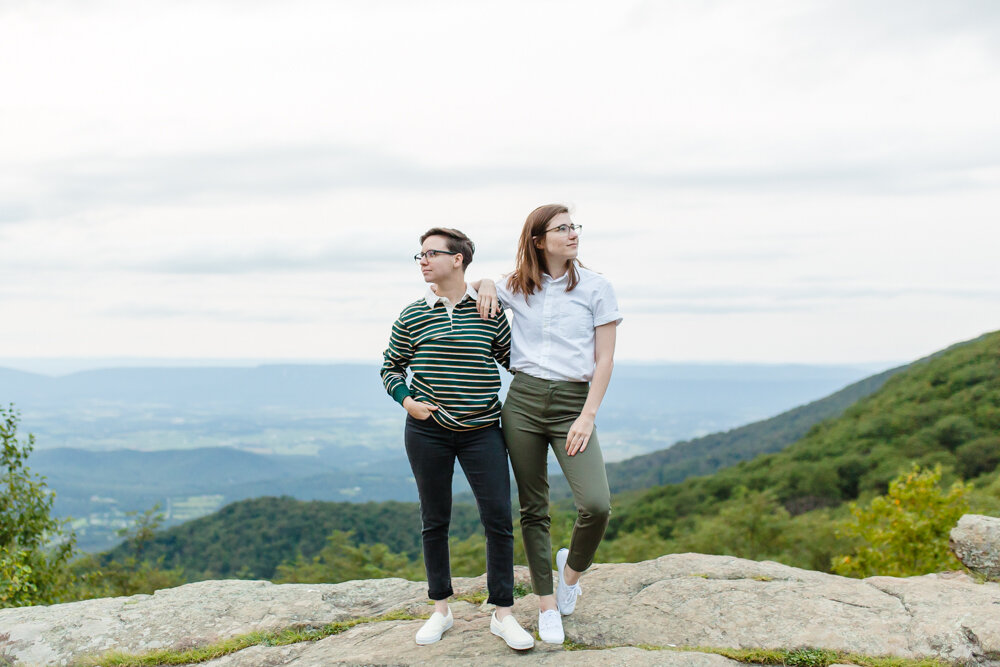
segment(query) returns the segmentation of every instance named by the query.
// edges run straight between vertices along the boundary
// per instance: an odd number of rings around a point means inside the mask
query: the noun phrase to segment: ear
[[[463,268],[464,256],[460,253],[452,256],[453,262],[453,267],[459,269]]]

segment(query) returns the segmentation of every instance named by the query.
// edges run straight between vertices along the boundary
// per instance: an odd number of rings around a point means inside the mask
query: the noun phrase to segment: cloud
[[[800,285],[751,287],[744,285],[720,286],[686,289],[669,289],[636,288],[621,291],[619,295],[625,305],[626,312],[653,314],[697,314],[718,315],[748,313],[785,313],[816,310],[837,302],[859,303],[865,301],[887,302],[894,299],[915,298],[978,300],[995,303],[1000,299],[1000,288],[936,287],[905,286],[899,287],[871,286],[840,286],[833,284],[806,286]]]
[[[399,264],[396,258],[386,258],[386,247],[381,248],[378,252],[350,246],[333,246],[312,250],[305,250],[301,248],[263,248],[244,250],[195,250],[145,261],[124,261],[120,267],[135,271],[176,274],[225,274],[342,272],[362,270],[376,271],[392,268]]]
[[[301,313],[285,312],[275,312],[272,307],[255,311],[226,308],[212,308],[193,306],[176,307],[167,305],[153,305],[138,303],[130,303],[103,309],[99,315],[115,318],[120,318],[132,321],[172,319],[196,320],[205,321],[290,324],[295,323],[316,323],[320,318]]]
[[[31,165],[9,165],[31,181],[31,187],[8,188],[0,194],[0,223],[108,207],[147,206],[233,198],[252,199],[264,196],[296,197],[308,194],[363,189],[381,192],[397,190],[452,191],[502,186],[536,186],[623,187],[644,190],[703,190],[769,192],[853,192],[898,195],[996,186],[992,170],[1000,169],[999,151],[986,151],[981,155],[895,159],[883,158],[849,161],[817,157],[815,162],[686,169],[627,168],[595,159],[591,164],[564,165],[553,161],[547,164],[480,166],[430,166],[372,149],[338,145],[273,147],[268,149],[131,158],[78,158]],[[985,147],[1000,144],[1000,135],[982,138]],[[23,191],[34,192],[25,199]]]

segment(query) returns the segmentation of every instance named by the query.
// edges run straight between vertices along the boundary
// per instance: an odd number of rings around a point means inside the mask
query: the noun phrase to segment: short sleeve
[[[505,307],[509,307],[512,302],[514,294],[508,285],[508,280],[511,274],[507,274],[502,276],[495,282],[495,286],[500,303]]]
[[[619,311],[617,299],[612,286],[610,282],[603,280],[594,293],[592,307],[595,328],[614,321],[617,325],[621,323],[623,319]]]

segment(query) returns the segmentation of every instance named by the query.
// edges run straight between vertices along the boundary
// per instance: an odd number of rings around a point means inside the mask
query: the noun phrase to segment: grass
[[[717,654],[741,663],[759,665],[778,665],[790,667],[827,667],[832,664],[843,663],[858,665],[864,667],[950,667],[950,663],[932,658],[913,659],[889,656],[869,656],[832,650],[811,648],[783,649],[738,649],[707,647],[681,647],[646,645],[631,646],[645,650],[685,651]],[[566,640],[563,647],[567,650],[596,650],[614,648],[621,648],[626,646],[594,646],[576,643]]]
[[[206,645],[185,650],[164,649],[141,654],[133,654],[122,652],[111,652],[82,663],[91,667],[149,667],[161,665],[179,665],[205,662],[255,646],[280,646],[304,642],[311,642],[342,633],[355,626],[367,623],[398,620],[415,620],[423,617],[413,615],[404,611],[394,611],[375,617],[366,617],[328,624],[318,628],[308,627],[289,628],[277,631],[255,632],[234,637]]]
[[[360,624],[396,620],[415,620],[428,617],[414,615],[404,611],[395,611],[375,617],[358,618],[329,624],[318,628],[308,627],[295,627],[277,631],[255,632],[184,650],[166,649],[140,654],[121,652],[111,652],[84,662],[91,667],[149,667],[163,665],[177,665],[201,663],[240,651],[253,646],[278,646],[315,641],[338,634]],[[453,598],[479,605],[486,601],[488,595],[486,591],[473,591]],[[514,597],[519,598],[531,593],[530,588],[517,582],[514,587]]]

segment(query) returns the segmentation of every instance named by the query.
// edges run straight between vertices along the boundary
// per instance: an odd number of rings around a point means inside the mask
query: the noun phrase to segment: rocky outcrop
[[[543,664],[665,664],[718,666],[735,663],[717,655],[674,650],[687,647],[746,648],[824,648],[870,655],[936,657],[955,662],[986,662],[1000,654],[1000,584],[981,584],[960,573],[904,578],[878,577],[856,580],[781,565],[722,556],[679,554],[635,564],[597,564],[583,577],[583,595],[574,614],[564,620],[567,638],[579,651],[538,643],[531,661]],[[145,596],[96,600],[46,607],[0,610],[0,634],[10,633],[6,650],[21,663],[69,665],[113,649],[135,653],[161,648],[187,648],[259,630],[311,626],[377,615],[396,610],[423,617],[428,614],[425,583],[385,579],[326,585],[274,585],[267,582],[217,581],[191,584]],[[438,644],[419,648],[412,640],[421,620],[389,620],[364,623],[319,641],[280,646],[254,646],[204,664],[221,666],[446,663],[509,664],[522,658],[489,633],[489,609],[473,602],[454,602],[455,625]],[[532,631],[537,623],[537,599],[532,594],[516,601],[515,614]],[[457,594],[483,590],[485,579],[456,579]],[[525,582],[527,574],[519,568],[517,578]]]
[[[1000,579],[1000,518],[980,515],[964,515],[950,534],[949,546],[959,560],[971,570],[992,579]]]

